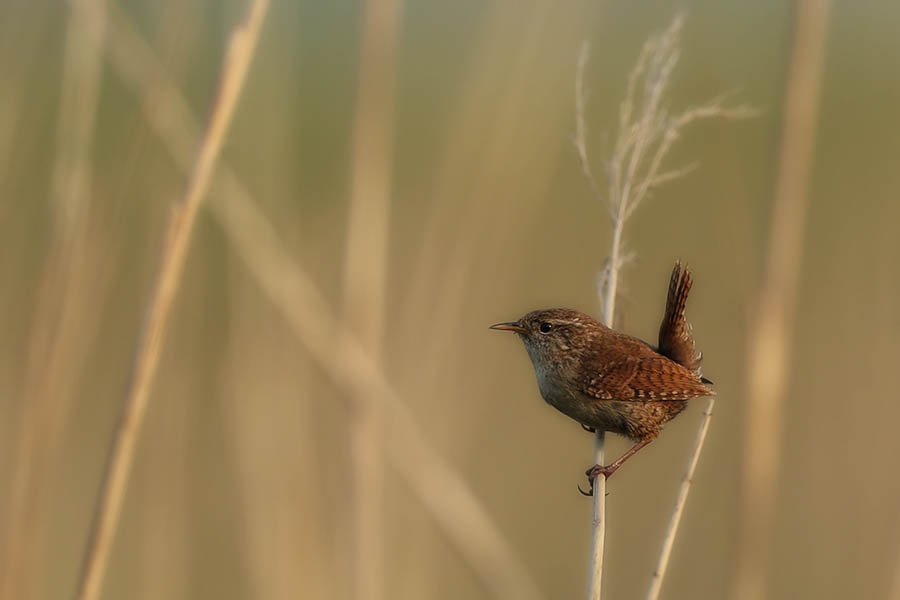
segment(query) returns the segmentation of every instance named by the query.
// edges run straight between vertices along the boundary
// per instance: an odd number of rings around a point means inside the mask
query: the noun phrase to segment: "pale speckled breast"
[[[535,370],[541,395],[547,403],[576,421],[592,427],[628,436],[629,432],[625,413],[619,405],[625,403],[618,401],[599,401],[576,392],[574,396],[551,372],[536,365]]]

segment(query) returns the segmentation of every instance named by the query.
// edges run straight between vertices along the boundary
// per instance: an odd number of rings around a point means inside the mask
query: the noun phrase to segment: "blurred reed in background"
[[[645,39],[673,18],[667,3],[407,2],[388,8],[387,42],[370,41],[372,3],[272,2],[238,110],[189,250],[103,590],[104,598],[348,598],[359,585],[378,585],[384,598],[570,597],[583,595],[591,506],[574,490],[589,459],[590,437],[540,402],[526,359],[489,334],[485,326],[539,306],[562,304],[597,313],[594,281],[609,247],[604,209],[590,198],[573,148],[572,88],[579,45],[587,38],[595,49],[586,73],[591,145],[605,155],[628,72]],[[246,2],[9,3],[0,22],[0,225],[4,241],[0,386],[3,410],[0,470],[10,492],[1,499],[3,598],[60,598],[72,594],[108,447],[127,382],[171,207],[185,189],[230,32],[246,13]],[[900,544],[900,484],[892,476],[900,448],[892,364],[900,349],[900,281],[896,158],[900,6],[865,2],[832,6],[826,41],[806,224],[777,457],[779,468],[770,539],[761,543],[766,597],[883,597],[897,588]],[[739,556],[741,446],[748,357],[748,313],[755,310],[769,226],[794,13],[785,4],[699,1],[688,3],[672,106],[687,106],[732,88],[762,115],[740,126],[701,125],[684,136],[672,164],[700,163],[697,170],[666,188],[650,211],[637,213],[627,241],[639,257],[625,272],[617,309],[628,332],[652,339],[664,301],[666,275],[675,257],[690,262],[696,277],[689,318],[721,397],[664,588],[664,597],[719,598],[732,594]],[[607,598],[635,597],[646,587],[701,407],[696,404],[609,486],[605,585]],[[385,444],[379,484],[359,479],[359,409],[370,401],[384,410],[372,428]],[[381,332],[370,338],[348,317],[355,301]],[[353,263],[375,277],[373,286],[354,293]],[[371,116],[360,108],[367,92],[386,103]],[[395,74],[395,85],[378,92],[363,83],[373,69],[376,87]],[[380,197],[379,207],[367,218],[358,205]],[[394,45],[392,54],[365,50],[370,42]]]

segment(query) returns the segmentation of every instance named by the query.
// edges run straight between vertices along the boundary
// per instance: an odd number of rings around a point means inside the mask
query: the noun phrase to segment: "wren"
[[[533,364],[540,392],[545,401],[591,431],[602,430],[626,436],[635,442],[634,446],[608,466],[595,465],[586,471],[591,487],[592,495],[594,479],[601,474],[608,478],[629,458],[656,438],[664,425],[684,410],[689,399],[716,395],[700,372],[701,353],[696,350],[691,328],[684,316],[685,305],[692,283],[692,274],[677,261],[670,277],[665,313],[660,327],[657,348],[637,338],[612,330],[590,316],[571,309],[557,308],[532,311],[516,321],[492,325],[491,329],[515,332],[523,341]]]

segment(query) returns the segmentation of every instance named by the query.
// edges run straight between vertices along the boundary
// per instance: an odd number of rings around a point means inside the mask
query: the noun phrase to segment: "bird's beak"
[[[525,330],[517,320],[513,322],[498,323],[490,326],[490,329],[505,331],[510,331],[518,333],[524,333]]]

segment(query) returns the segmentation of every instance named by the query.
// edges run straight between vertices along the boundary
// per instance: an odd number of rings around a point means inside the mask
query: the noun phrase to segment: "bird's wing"
[[[628,385],[634,390],[635,398],[641,399],[664,400],[682,400],[699,397],[716,395],[714,390],[704,385],[695,373],[683,366],[663,357],[647,358],[639,360],[635,373]]]
[[[594,398],[605,400],[684,400],[698,397],[715,395],[714,391],[703,384],[694,373],[682,366],[662,356],[639,358],[628,357],[618,361],[606,363],[586,382],[584,393]]]
[[[696,350],[691,326],[686,320],[684,315],[687,298],[692,285],[692,276],[690,270],[679,262],[675,262],[670,279],[665,312],[659,331],[659,353],[682,365],[699,376],[702,354]]]
[[[634,377],[637,370],[638,360],[630,357],[617,361],[604,363],[601,369],[591,373],[590,378],[586,383],[584,392],[589,396],[600,399],[626,399],[634,395],[624,395],[630,389],[628,385]]]

